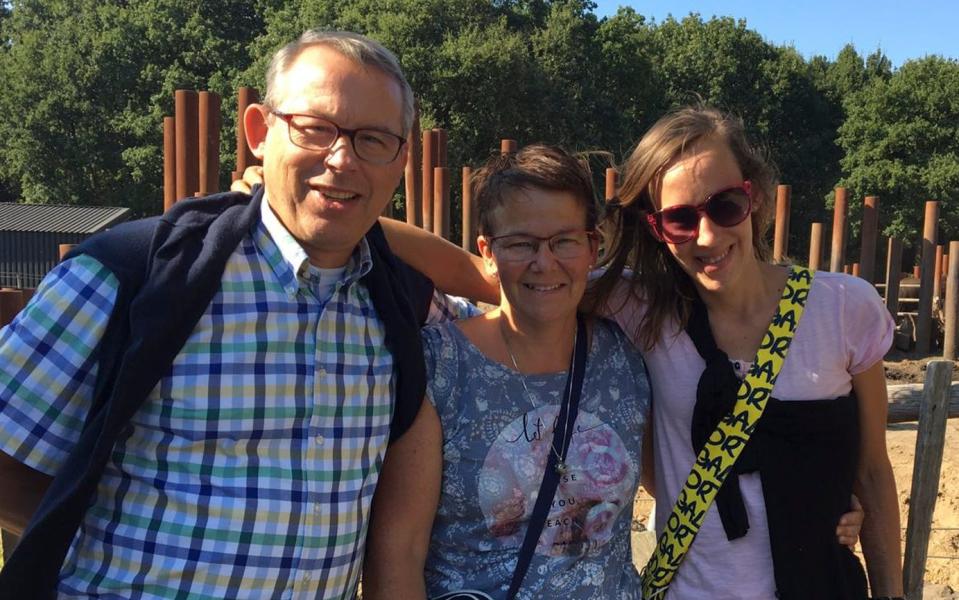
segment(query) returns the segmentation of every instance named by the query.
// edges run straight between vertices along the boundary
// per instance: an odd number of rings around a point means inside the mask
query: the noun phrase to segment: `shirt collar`
[[[293,296],[300,287],[308,287],[312,280],[317,279],[317,274],[311,267],[308,255],[299,243],[282,224],[269,205],[266,192],[260,206],[261,218],[254,240],[279,279],[287,293]],[[369,272],[372,267],[372,260],[368,242],[364,236],[360,241],[345,266],[343,277],[344,284],[351,284]]]

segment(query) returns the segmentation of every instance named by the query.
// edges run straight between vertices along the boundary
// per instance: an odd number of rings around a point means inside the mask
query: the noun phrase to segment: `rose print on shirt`
[[[562,476],[536,550],[538,554],[550,556],[579,556],[605,545],[610,539],[614,523],[624,509],[630,507],[638,469],[633,463],[620,436],[592,413],[579,411],[567,456],[568,472]],[[479,476],[478,488],[479,502],[491,534],[507,545],[521,545],[542,479],[559,409],[558,405],[546,405],[532,410],[512,422],[502,430],[488,452]]]

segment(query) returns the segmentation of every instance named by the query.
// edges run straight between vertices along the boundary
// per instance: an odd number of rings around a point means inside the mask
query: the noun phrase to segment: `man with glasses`
[[[424,321],[463,315],[469,309],[433,293],[430,283],[393,257],[376,222],[403,175],[413,111],[412,93],[392,53],[369,39],[351,33],[311,31],[276,53],[268,70],[265,103],[250,106],[244,117],[249,145],[264,165],[264,184],[251,198],[234,192],[179,203],[163,217],[136,222],[91,239],[48,276],[29,305],[0,336],[0,527],[25,534],[0,577],[0,598],[47,597],[351,598],[356,591],[373,492],[388,442],[399,438],[418,415],[426,381],[417,327]]]

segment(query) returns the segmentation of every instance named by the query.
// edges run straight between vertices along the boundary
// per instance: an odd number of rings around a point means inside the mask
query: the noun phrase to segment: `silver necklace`
[[[538,405],[527,386],[525,374],[520,369],[513,353],[503,324],[502,317],[500,317],[500,331],[504,344],[515,370],[518,374],[523,388],[527,396],[534,408],[538,408]],[[555,470],[558,475],[564,475],[570,470],[564,458],[567,446],[564,439],[562,449],[558,452],[553,443],[553,438],[550,439],[550,448],[556,459]],[[568,432],[569,422],[569,411],[567,407],[563,430]],[[568,403],[570,394],[565,392],[562,402],[564,404]],[[577,333],[574,332],[573,347],[575,350]],[[573,377],[569,375],[568,379],[571,385]],[[562,412],[563,406],[561,403],[560,412]],[[570,368],[575,369],[575,364]],[[572,436],[567,435],[567,436],[570,440]]]

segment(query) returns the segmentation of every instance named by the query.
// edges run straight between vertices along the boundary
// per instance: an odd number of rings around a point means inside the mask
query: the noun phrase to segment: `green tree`
[[[773,46],[743,22],[726,17],[703,21],[699,15],[693,14],[679,20],[669,17],[654,30],[656,80],[665,92],[661,109],[700,102],[715,106],[741,116],[752,138],[767,150],[771,160],[779,169],[781,181],[792,185],[792,205],[790,254],[803,257],[808,246],[809,224],[823,216],[822,198],[840,176],[835,166],[840,154],[834,142],[837,110],[817,86],[816,70],[792,48]]]
[[[4,76],[5,92],[0,99],[0,154],[0,179],[25,202],[110,204],[133,207],[139,214],[158,212],[162,204],[160,191],[162,162],[162,115],[172,113],[172,95],[175,88],[207,89],[225,94],[224,106],[229,106],[234,75],[248,60],[244,45],[263,28],[257,4],[236,0],[137,0],[120,3],[104,3],[93,0],[16,0],[3,27],[10,48],[0,56],[0,72]]]
[[[940,239],[956,239],[959,234],[959,123],[959,61],[931,56],[918,60],[908,61],[887,77],[887,66],[878,60],[878,73],[861,92],[852,95],[846,103],[848,117],[839,129],[839,143],[845,154],[841,162],[843,177],[842,184],[850,189],[851,198],[861,198],[866,195],[880,195],[880,220],[886,235],[901,237],[907,244],[917,240],[922,228],[923,209],[925,200],[940,200]],[[850,202],[854,216],[860,209],[859,202]]]

